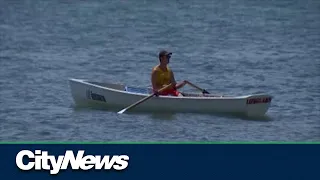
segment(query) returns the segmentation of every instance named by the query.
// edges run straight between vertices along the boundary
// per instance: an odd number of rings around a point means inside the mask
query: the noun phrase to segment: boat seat
[[[151,93],[151,89],[149,88],[143,88],[135,87],[125,86],[125,91],[133,93],[145,94],[149,94]]]

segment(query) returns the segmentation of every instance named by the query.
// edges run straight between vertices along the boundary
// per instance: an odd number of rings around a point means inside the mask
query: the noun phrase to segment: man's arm
[[[175,79],[174,74],[171,70],[171,78],[172,76],[171,82],[174,83],[175,88],[178,89],[179,89],[186,85],[187,81],[185,79],[183,82],[176,84],[176,80]]]
[[[173,71],[170,71],[171,75],[171,82],[175,87],[176,83],[176,82]]]

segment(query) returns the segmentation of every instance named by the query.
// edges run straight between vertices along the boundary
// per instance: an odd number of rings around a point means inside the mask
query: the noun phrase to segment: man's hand
[[[153,91],[155,96],[158,97],[159,95],[159,91],[157,90],[155,90]]]
[[[180,84],[175,85],[175,89],[179,89],[185,86],[185,85],[189,82],[185,80],[179,83]]]
[[[210,94],[207,90],[203,89],[202,92],[204,94]]]
[[[177,89],[177,87],[176,83],[172,83],[172,84],[171,88],[175,90]]]

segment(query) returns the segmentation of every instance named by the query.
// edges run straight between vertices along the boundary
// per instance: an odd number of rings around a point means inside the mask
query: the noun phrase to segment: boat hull
[[[223,113],[244,114],[250,116],[260,116],[265,114],[269,108],[272,97],[266,94],[255,94],[257,95],[237,96],[225,96],[221,97],[211,96],[189,96],[185,97],[165,96],[154,97],[144,102],[132,109],[132,111],[180,112],[207,113]],[[96,106],[104,108],[120,110],[144,98],[151,94],[138,93],[125,91],[126,86],[122,85],[97,83],[76,79],[70,79],[69,83],[71,90],[72,97],[77,105],[85,105]]]

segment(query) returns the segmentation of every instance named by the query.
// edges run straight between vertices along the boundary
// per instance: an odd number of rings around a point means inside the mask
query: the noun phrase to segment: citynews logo
[[[50,171],[50,174],[58,174],[60,170],[66,170],[70,163],[72,170],[89,170],[93,168],[97,170],[106,169],[104,170],[109,170],[112,168],[116,170],[124,170],[128,165],[129,156],[125,155],[119,155],[109,156],[107,155],[102,157],[99,155],[94,156],[92,155],[88,155],[84,156],[84,150],[79,150],[75,158],[73,151],[67,150],[64,155],[59,155],[56,159],[56,157],[52,155],[48,155],[48,151],[35,150],[35,154],[31,151],[27,150],[22,150],[17,154],[16,159],[16,165],[22,170],[27,171],[32,169],[39,170],[46,170]],[[24,159],[25,155],[28,159],[28,162],[24,163],[23,159]]]

